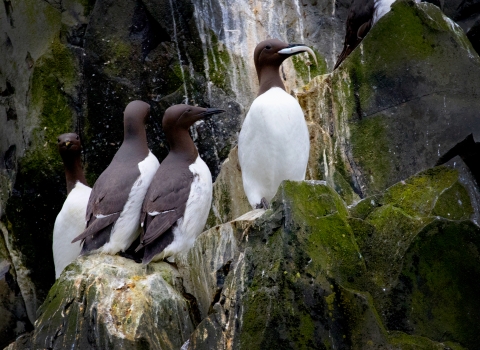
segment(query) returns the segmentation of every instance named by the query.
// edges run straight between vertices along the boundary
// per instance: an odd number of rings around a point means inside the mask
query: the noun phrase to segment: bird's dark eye
[[[57,142],[60,142],[60,139],[57,139]]]
[[[272,49],[271,48],[271,45],[267,45],[266,48],[268,50]]]
[[[191,112],[191,109],[187,109],[187,112]]]

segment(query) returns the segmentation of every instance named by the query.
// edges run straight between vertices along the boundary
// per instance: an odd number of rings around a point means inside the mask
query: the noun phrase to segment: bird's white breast
[[[262,197],[270,201],[275,194],[281,182],[286,179],[299,181],[304,179],[309,155],[309,134],[302,110],[296,99],[280,88],[272,88],[254,100],[244,122],[239,136],[238,147],[239,160],[242,171],[242,177],[245,192],[249,201],[252,206],[259,204]]]
[[[150,151],[148,155],[144,160],[138,164],[140,175],[132,186],[128,199],[124,207],[111,232],[110,241],[101,247],[98,251],[109,254],[115,254],[121,251],[125,251],[133,242],[139,234],[140,230],[140,217],[143,201],[149,186],[156,172],[160,165],[156,157]]]
[[[58,278],[65,267],[73,261],[79,254],[81,250],[81,242],[70,243],[72,240],[83,232],[85,228],[85,221],[86,211],[91,190],[91,188],[79,182],[77,182],[72,190],[67,197],[55,221],[53,235],[53,252],[56,278]]]
[[[204,229],[210,209],[212,200],[212,178],[210,170],[198,155],[196,161],[188,167],[194,176],[184,214],[173,227],[174,240],[156,259],[170,256],[189,249],[193,246],[195,240]]]

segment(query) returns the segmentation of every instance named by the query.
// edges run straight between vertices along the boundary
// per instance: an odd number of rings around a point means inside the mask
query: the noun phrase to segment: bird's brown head
[[[124,140],[132,138],[137,138],[139,137],[146,140],[145,127],[146,124],[150,115],[150,105],[144,101],[136,100],[129,103],[126,107],[124,111]]]
[[[302,52],[309,52],[316,62],[316,57],[312,49],[302,44],[289,44],[276,39],[269,39],[259,43],[256,47],[254,53],[254,61],[257,73],[266,66],[279,67],[285,59]]]
[[[165,112],[162,122],[162,126],[170,145],[171,149],[181,149],[185,150],[194,148],[193,143],[189,134],[189,128],[197,121],[211,116],[217,114],[225,112],[225,110],[216,108],[204,108],[182,104],[169,107]]]
[[[169,107],[165,112],[162,122],[163,129],[167,133],[176,129],[182,129],[187,130],[197,121],[208,117],[217,114],[225,112],[226,111],[222,109],[212,108],[205,108],[181,104]]]
[[[63,158],[63,156],[72,155],[76,155],[81,153],[81,144],[79,136],[75,133],[66,133],[59,136],[58,137],[57,141],[58,149]]]

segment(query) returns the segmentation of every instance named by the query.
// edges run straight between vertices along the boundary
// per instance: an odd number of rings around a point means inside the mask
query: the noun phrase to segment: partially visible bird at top
[[[58,149],[64,165],[67,191],[67,197],[55,221],[53,233],[53,245],[52,243],[54,261],[56,278],[58,278],[63,270],[68,265],[80,254],[81,248],[80,242],[76,243],[71,243],[72,239],[83,232],[85,228],[85,217],[88,201],[91,191],[85,178],[81,160],[81,142],[79,136],[75,133],[68,133],[58,136]]]
[[[259,91],[257,97],[253,102],[241,128],[238,141],[238,154],[244,190],[250,204],[254,208],[268,208],[270,200],[274,197],[280,184],[284,180],[304,180],[309,156],[309,133],[302,109],[296,99],[287,93],[279,73],[279,69],[283,61],[293,55],[303,52],[309,52],[316,61],[314,51],[302,44],[288,44],[276,39],[264,40],[256,46],[254,53],[254,61],[259,82]]]
[[[390,11],[391,7],[395,0],[354,0],[349,10],[346,23],[346,31],[343,49],[339,56],[333,70],[337,68],[360,43],[370,30],[380,18]]]
[[[89,199],[86,215],[86,230],[71,242],[83,241],[82,254],[93,252],[112,254],[125,251],[140,234],[140,219],[141,207],[146,193],[155,173],[159,167],[159,163],[156,157],[148,150],[145,126],[150,113],[150,106],[146,103],[138,100],[129,103],[124,112],[124,141],[109,165],[96,181]]]
[[[212,177],[209,169],[199,155],[196,147],[189,133],[189,129],[196,121],[225,111],[221,109],[211,108],[204,108],[186,105],[176,105],[167,109],[163,118],[162,124],[170,149],[169,153],[158,170],[148,190],[143,203],[141,222],[143,226],[143,233],[136,251],[144,248],[143,264],[148,264],[151,260],[156,261],[167,258],[192,247],[196,238],[202,231],[206,223],[212,200]]]

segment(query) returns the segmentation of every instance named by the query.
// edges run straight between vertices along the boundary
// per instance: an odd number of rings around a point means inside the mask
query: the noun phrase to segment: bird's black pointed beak
[[[210,116],[226,112],[225,110],[216,108],[207,108],[206,110],[198,114],[198,119],[202,119],[207,117]]]
[[[287,47],[277,52],[279,53],[279,54],[291,56],[304,52],[308,52],[313,58],[315,60],[315,64],[318,65],[315,53],[314,52],[311,48],[303,44],[289,44]]]

